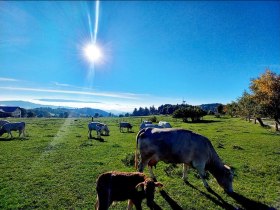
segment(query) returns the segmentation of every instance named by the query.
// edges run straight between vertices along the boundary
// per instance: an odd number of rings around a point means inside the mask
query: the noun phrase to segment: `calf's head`
[[[136,187],[137,190],[143,191],[147,200],[147,206],[151,208],[154,204],[154,196],[155,188],[158,187],[164,187],[162,186],[164,185],[159,182],[155,182],[151,179],[147,178],[144,182],[139,183]]]

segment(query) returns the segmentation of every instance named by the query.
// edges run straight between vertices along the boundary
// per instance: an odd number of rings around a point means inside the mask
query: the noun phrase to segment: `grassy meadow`
[[[120,118],[100,118],[99,121],[107,123],[110,130],[110,136],[103,136],[104,142],[87,139],[87,124],[92,119],[42,119],[38,118],[30,119],[8,119],[12,121],[26,121],[26,139],[19,139],[17,133],[13,132],[15,139],[9,139],[5,133],[0,139],[0,209],[93,209],[96,199],[95,185],[97,176],[104,172],[113,170],[124,171],[135,171],[134,167],[127,163],[135,150],[135,138],[142,118],[123,118],[134,125],[132,133],[120,133],[118,125]],[[156,209],[265,209],[269,207],[280,209],[280,134],[237,118],[215,118],[207,115],[202,123],[185,123],[167,116],[157,116],[157,120],[169,121],[173,127],[180,127],[188,129],[208,137],[222,160],[234,169],[235,175],[233,185],[235,193],[231,196],[226,194],[213,177],[209,175],[208,182],[213,191],[207,191],[195,170],[191,170],[188,176],[189,183],[185,183],[181,178],[182,174],[182,166],[167,164],[160,162],[154,172],[157,176],[158,181],[162,182],[164,186],[161,191],[157,191],[155,197]],[[127,202],[117,202],[110,209],[126,209]],[[144,201],[142,205],[143,209],[148,209]],[[144,171],[148,174],[147,167]]]

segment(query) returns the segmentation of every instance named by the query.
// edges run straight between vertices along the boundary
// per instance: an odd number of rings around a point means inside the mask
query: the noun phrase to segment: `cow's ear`
[[[137,184],[135,188],[136,188],[137,191],[142,191],[145,183],[144,182],[140,182],[142,183]]]
[[[161,188],[163,187],[163,184],[159,182],[155,182],[155,186]]]

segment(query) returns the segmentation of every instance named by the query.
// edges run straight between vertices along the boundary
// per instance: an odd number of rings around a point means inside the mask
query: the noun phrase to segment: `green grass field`
[[[34,119],[8,119],[12,121],[26,121],[26,139],[17,138],[18,134],[14,133],[15,138],[10,140],[5,133],[0,139],[0,209],[93,209],[96,199],[95,184],[97,176],[104,172],[113,170],[124,171],[135,171],[134,167],[124,164],[124,159],[135,151],[135,138],[142,118],[124,118],[134,125],[132,133],[120,133],[118,126],[119,118],[101,118],[100,121],[107,123],[110,129],[110,136],[104,136],[104,142],[87,139],[87,124],[92,119]],[[233,168],[235,173],[233,185],[236,194],[230,196],[223,192],[211,174],[209,177],[208,182],[213,191],[207,191],[204,187],[195,170],[191,170],[189,174],[189,184],[183,183],[181,165],[170,165],[160,162],[154,171],[157,176],[158,181],[162,182],[164,186],[161,192],[156,192],[155,199],[158,209],[264,209],[268,207],[280,208],[280,135],[271,129],[264,129],[259,126],[237,118],[217,118],[206,116],[203,123],[184,123],[171,117],[157,116],[158,120],[169,121],[173,127],[182,127],[206,136],[211,140],[214,147],[222,160]],[[126,209],[127,202],[118,202],[110,209]],[[147,209],[146,202],[142,202],[143,209]],[[145,172],[149,174],[146,167]]]

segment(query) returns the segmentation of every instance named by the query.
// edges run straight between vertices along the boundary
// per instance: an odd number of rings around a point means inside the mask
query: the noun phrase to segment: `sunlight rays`
[[[102,58],[103,60],[103,55],[101,47],[97,45],[98,24],[99,24],[99,0],[96,0],[95,5],[95,13],[94,30],[93,30],[91,17],[90,12],[90,10],[87,11],[88,24],[90,37],[90,42],[86,43],[82,48],[83,54],[84,57],[89,64],[89,66],[87,78],[90,87],[92,87],[94,76],[95,78],[95,69],[96,63],[101,62]]]

